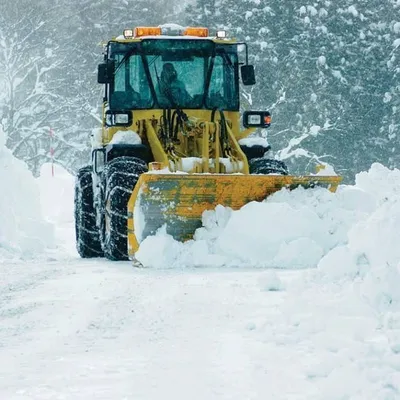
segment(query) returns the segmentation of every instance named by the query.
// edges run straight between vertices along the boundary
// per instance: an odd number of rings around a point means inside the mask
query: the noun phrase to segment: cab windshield
[[[148,39],[138,43],[125,44],[114,42],[110,42],[109,55],[110,59],[114,60],[116,67],[114,81],[110,88],[110,109],[143,109],[160,108],[211,109],[238,110],[239,106],[238,85],[238,68],[237,47],[233,45],[217,45],[213,42],[208,40],[176,39]]]

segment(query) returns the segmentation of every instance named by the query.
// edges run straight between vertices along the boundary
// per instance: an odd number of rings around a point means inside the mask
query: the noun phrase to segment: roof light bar
[[[208,37],[209,33],[208,28],[200,27],[188,27],[183,30],[177,30],[176,27],[163,27],[165,28],[159,27],[136,27],[134,30],[130,29],[124,29],[124,35],[125,39],[142,37],[145,36],[159,36],[165,34],[175,36],[181,36],[179,35],[187,36]]]

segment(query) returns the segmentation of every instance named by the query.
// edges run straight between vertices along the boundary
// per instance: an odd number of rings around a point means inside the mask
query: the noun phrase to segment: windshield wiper
[[[211,81],[212,74],[214,66],[214,63],[216,55],[215,51],[214,51],[211,57],[206,76],[206,79],[204,83],[204,91],[203,95],[202,104],[207,104],[207,99],[210,85]]]
[[[224,64],[229,66],[232,69],[234,69],[234,65],[231,59],[228,55],[226,51],[224,50],[223,49],[222,55],[225,62]]]
[[[114,71],[114,75],[116,74],[121,67],[136,51],[137,50],[136,47],[132,47],[128,52],[126,52],[124,56],[121,60],[117,65]]]
[[[155,56],[154,57],[149,63],[148,61],[148,65],[150,69],[150,66],[161,56],[159,55]]]

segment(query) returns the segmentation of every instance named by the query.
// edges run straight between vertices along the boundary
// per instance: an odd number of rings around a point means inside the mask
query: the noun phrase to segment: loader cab
[[[105,63],[99,66],[99,82],[106,84],[106,99],[111,110],[160,109],[170,108],[191,109],[222,109],[228,111],[239,111],[239,70],[238,43],[217,41],[207,38],[184,38],[159,35],[155,37],[145,37],[138,40],[127,41],[113,40],[108,43]],[[251,65],[244,65],[241,70],[243,82],[249,84],[254,84],[254,71]],[[168,75],[167,70],[173,71]]]

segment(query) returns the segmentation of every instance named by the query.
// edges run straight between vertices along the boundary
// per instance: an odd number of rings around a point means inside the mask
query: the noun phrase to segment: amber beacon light
[[[188,27],[184,30],[183,35],[186,36],[193,36],[204,37],[208,37],[208,28],[198,27]]]
[[[161,35],[161,27],[136,27],[135,30],[135,37],[150,36],[156,36]]]

